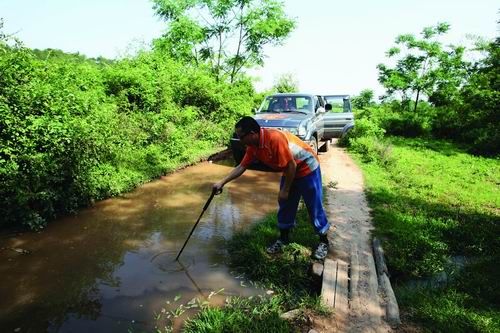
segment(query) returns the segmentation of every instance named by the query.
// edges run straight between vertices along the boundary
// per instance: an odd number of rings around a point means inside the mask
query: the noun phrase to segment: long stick
[[[192,229],[190,233],[180,251],[175,259],[177,261],[184,249],[194,231],[205,211],[208,207],[214,196],[214,195],[219,194],[222,192],[222,189],[218,191],[214,189],[211,194],[204,207],[198,219]]]
[[[186,275],[193,285],[194,285],[198,292],[202,297],[202,298],[206,300],[206,296],[205,296],[200,288],[189,273],[187,269],[182,263],[182,262],[178,260],[178,264],[179,264]]]

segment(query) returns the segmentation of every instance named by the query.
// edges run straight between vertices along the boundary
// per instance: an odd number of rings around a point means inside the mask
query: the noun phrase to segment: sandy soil
[[[328,153],[320,154],[323,182],[328,188],[325,194],[326,203],[325,207],[330,221],[334,226],[329,232],[330,246],[329,258],[337,260],[341,260],[350,265],[350,293],[348,309],[343,313],[337,310],[330,320],[318,321],[314,327],[318,332],[392,332],[391,327],[383,320],[384,310],[384,300],[379,293],[376,269],[371,247],[371,230],[373,229],[366,198],[363,190],[364,186],[362,173],[346,152],[334,142]]]

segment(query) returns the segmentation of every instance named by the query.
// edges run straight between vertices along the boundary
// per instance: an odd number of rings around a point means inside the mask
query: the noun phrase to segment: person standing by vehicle
[[[307,208],[311,222],[320,239],[319,244],[314,252],[313,257],[322,261],[326,256],[328,251],[327,232],[330,228],[322,203],[322,186],[320,166],[318,157],[309,146],[296,136],[288,132],[284,132],[274,129],[261,128],[257,121],[251,117],[245,116],[235,124],[235,132],[242,144],[246,146],[246,152],[241,163],[237,166],[225,177],[213,185],[213,190],[220,190],[227,183],[241,176],[254,161],[259,161],[275,170],[283,172],[278,199],[279,206],[278,215],[278,227],[280,231],[280,238],[266,249],[269,254],[281,252],[283,246],[289,242],[289,232],[296,224],[295,219],[300,198],[303,198]]]

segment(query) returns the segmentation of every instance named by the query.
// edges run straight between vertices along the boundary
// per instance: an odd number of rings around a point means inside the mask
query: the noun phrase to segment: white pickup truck
[[[351,108],[350,100],[348,95],[319,95],[300,93],[283,93],[270,95],[265,98],[260,107],[256,112],[254,117],[261,127],[268,128],[275,128],[284,131],[291,132],[310,145],[312,149],[316,152],[320,151],[325,152],[329,151],[330,139],[340,137],[354,126],[354,117]],[[241,144],[234,132],[231,141],[231,146],[234,158],[237,164],[241,161],[245,152],[245,148]]]
[[[324,131],[323,138],[328,139],[340,137],[344,135],[354,127],[354,115],[352,111],[349,95],[322,95],[326,103],[326,111],[323,116],[324,126]]]

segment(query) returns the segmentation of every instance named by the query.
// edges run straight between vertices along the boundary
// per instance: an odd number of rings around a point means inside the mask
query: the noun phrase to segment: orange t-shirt
[[[278,171],[283,171],[292,158],[296,161],[297,167],[295,178],[300,178],[309,174],[319,166],[319,160],[317,156],[309,146],[299,138],[291,133],[274,129],[269,129],[261,128],[259,146],[248,146],[244,157],[240,164],[243,167],[248,168],[251,163],[257,160]]]

